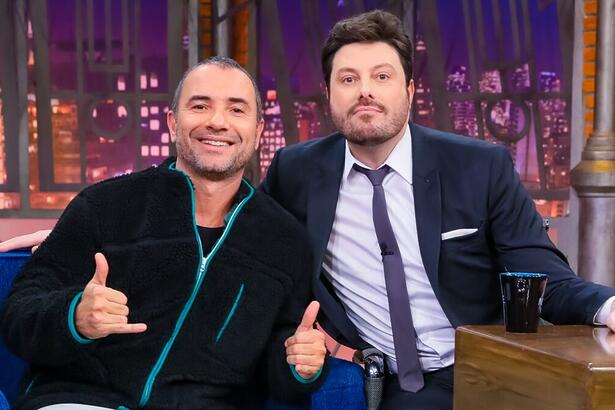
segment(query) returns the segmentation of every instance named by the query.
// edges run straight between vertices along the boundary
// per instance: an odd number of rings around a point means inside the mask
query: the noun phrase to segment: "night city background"
[[[37,15],[26,9],[23,25],[27,43],[27,100],[29,147],[30,205],[32,209],[62,209],[82,186],[159,163],[174,151],[166,127],[166,113],[176,82],[170,83],[169,67],[183,72],[188,64],[189,37],[184,9],[179,40],[170,37],[167,0],[128,1],[116,0],[92,1],[56,0],[47,2],[46,29],[36,28]],[[522,180],[544,216],[564,216],[569,210],[571,60],[561,51],[573,47],[565,29],[572,15],[563,15],[554,1],[415,1],[410,11],[386,1],[364,1],[364,10],[380,7],[398,11],[415,42],[414,80],[416,87],[412,117],[416,123],[506,145]],[[264,176],[276,150],[288,144],[317,138],[333,131],[327,108],[320,65],[320,44],[335,21],[356,13],[356,2],[323,0],[311,2],[278,1],[278,17],[270,15],[266,6],[258,8],[257,31],[248,35],[257,35],[257,74],[262,94],[266,125],[252,178],[256,183]],[[0,209],[18,209],[22,207],[15,166],[11,169],[7,160],[17,155],[16,144],[8,144],[4,121],[0,121]],[[39,32],[48,43],[48,56],[37,52],[35,37]],[[5,94],[0,90],[0,115],[4,115]],[[45,58],[47,71],[35,67]],[[41,158],[44,149],[50,149],[48,159]],[[281,36],[272,37],[277,28]]]

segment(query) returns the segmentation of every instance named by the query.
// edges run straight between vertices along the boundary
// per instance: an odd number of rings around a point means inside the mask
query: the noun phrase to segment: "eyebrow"
[[[371,71],[383,68],[390,68],[394,69],[393,65],[389,63],[382,63],[370,68]],[[343,71],[357,72],[358,70],[354,68],[348,67],[342,67],[336,72],[345,72]]]
[[[205,95],[192,95],[189,99],[187,103],[189,103],[195,101],[210,101],[214,100],[209,96]],[[243,104],[249,107],[249,104],[247,100],[241,97],[228,97],[226,100],[232,103],[238,103]]]
[[[229,101],[233,103],[238,103],[243,104],[247,106],[249,106],[249,105],[248,101],[243,98],[239,97],[229,97],[228,100]]]

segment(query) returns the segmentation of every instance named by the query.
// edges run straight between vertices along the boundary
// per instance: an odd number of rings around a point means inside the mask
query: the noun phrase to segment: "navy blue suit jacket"
[[[418,238],[422,258],[429,280],[437,298],[452,325],[503,323],[503,316],[498,273],[504,271],[544,272],[549,275],[543,306],[542,317],[556,324],[591,324],[595,313],[608,297],[615,295],[615,290],[581,280],[573,273],[564,256],[550,241],[532,200],[520,182],[508,152],[504,147],[469,138],[410,124],[412,141],[413,185]],[[322,307],[321,322],[327,331],[344,343],[358,348],[364,345],[320,269],[332,226],[344,164],[344,138],[340,133],[325,138],[287,147],[277,152],[262,187],[307,227],[314,255],[314,292]],[[479,228],[474,234],[442,241],[441,233],[462,228]]]

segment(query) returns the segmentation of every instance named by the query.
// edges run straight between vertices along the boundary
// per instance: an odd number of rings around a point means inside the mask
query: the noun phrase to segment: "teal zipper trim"
[[[198,231],[196,221],[194,192],[192,183],[187,175],[180,170],[175,168],[175,163],[169,164],[169,169],[179,172],[184,176],[190,188],[193,223],[193,229],[197,241],[199,257],[199,264],[197,269],[195,285],[191,294],[183,308],[175,325],[173,332],[164,347],[153,368],[149,374],[139,402],[139,407],[144,407],[147,403],[151,395],[153,385],[157,376],[160,371],[189,312],[199,291],[204,278],[211,261],[228,235],[237,216],[247,201],[253,196],[255,189],[244,179],[241,180],[249,187],[250,191],[248,195],[236,206],[222,235],[215,244],[212,250],[203,264],[203,259],[202,245]]]
[[[321,367],[315,375],[308,379],[303,378],[296,370],[294,365],[289,365],[291,370],[291,372],[297,381],[303,384],[308,384],[312,383],[318,379],[321,374],[323,370],[324,365],[323,363],[323,367]]]
[[[74,296],[70,304],[68,314],[68,324],[69,330],[72,336],[78,343],[83,344],[88,344],[93,342],[95,340],[82,337],[78,332],[75,325],[75,318],[76,308],[82,297],[83,291],[81,291]]]
[[[27,395],[31,389],[35,382],[38,376],[34,376],[28,385],[25,391],[24,395]]]
[[[216,337],[215,342],[217,344],[229,323],[234,314],[237,307],[242,296],[244,289],[244,284],[242,283],[239,290],[232,307]]]

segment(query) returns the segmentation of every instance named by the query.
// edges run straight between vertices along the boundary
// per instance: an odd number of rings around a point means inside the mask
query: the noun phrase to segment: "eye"
[[[204,104],[196,104],[192,106],[192,110],[198,111],[202,111],[206,109],[208,107]]]
[[[389,79],[390,77],[391,76],[387,73],[380,73],[378,74],[377,75],[377,79],[381,81],[385,81]]]
[[[341,82],[345,84],[352,84],[355,80],[353,76],[345,76],[341,78]]]
[[[246,112],[241,108],[239,107],[233,107],[232,109],[231,107],[231,112],[235,113],[236,114],[242,114]]]

